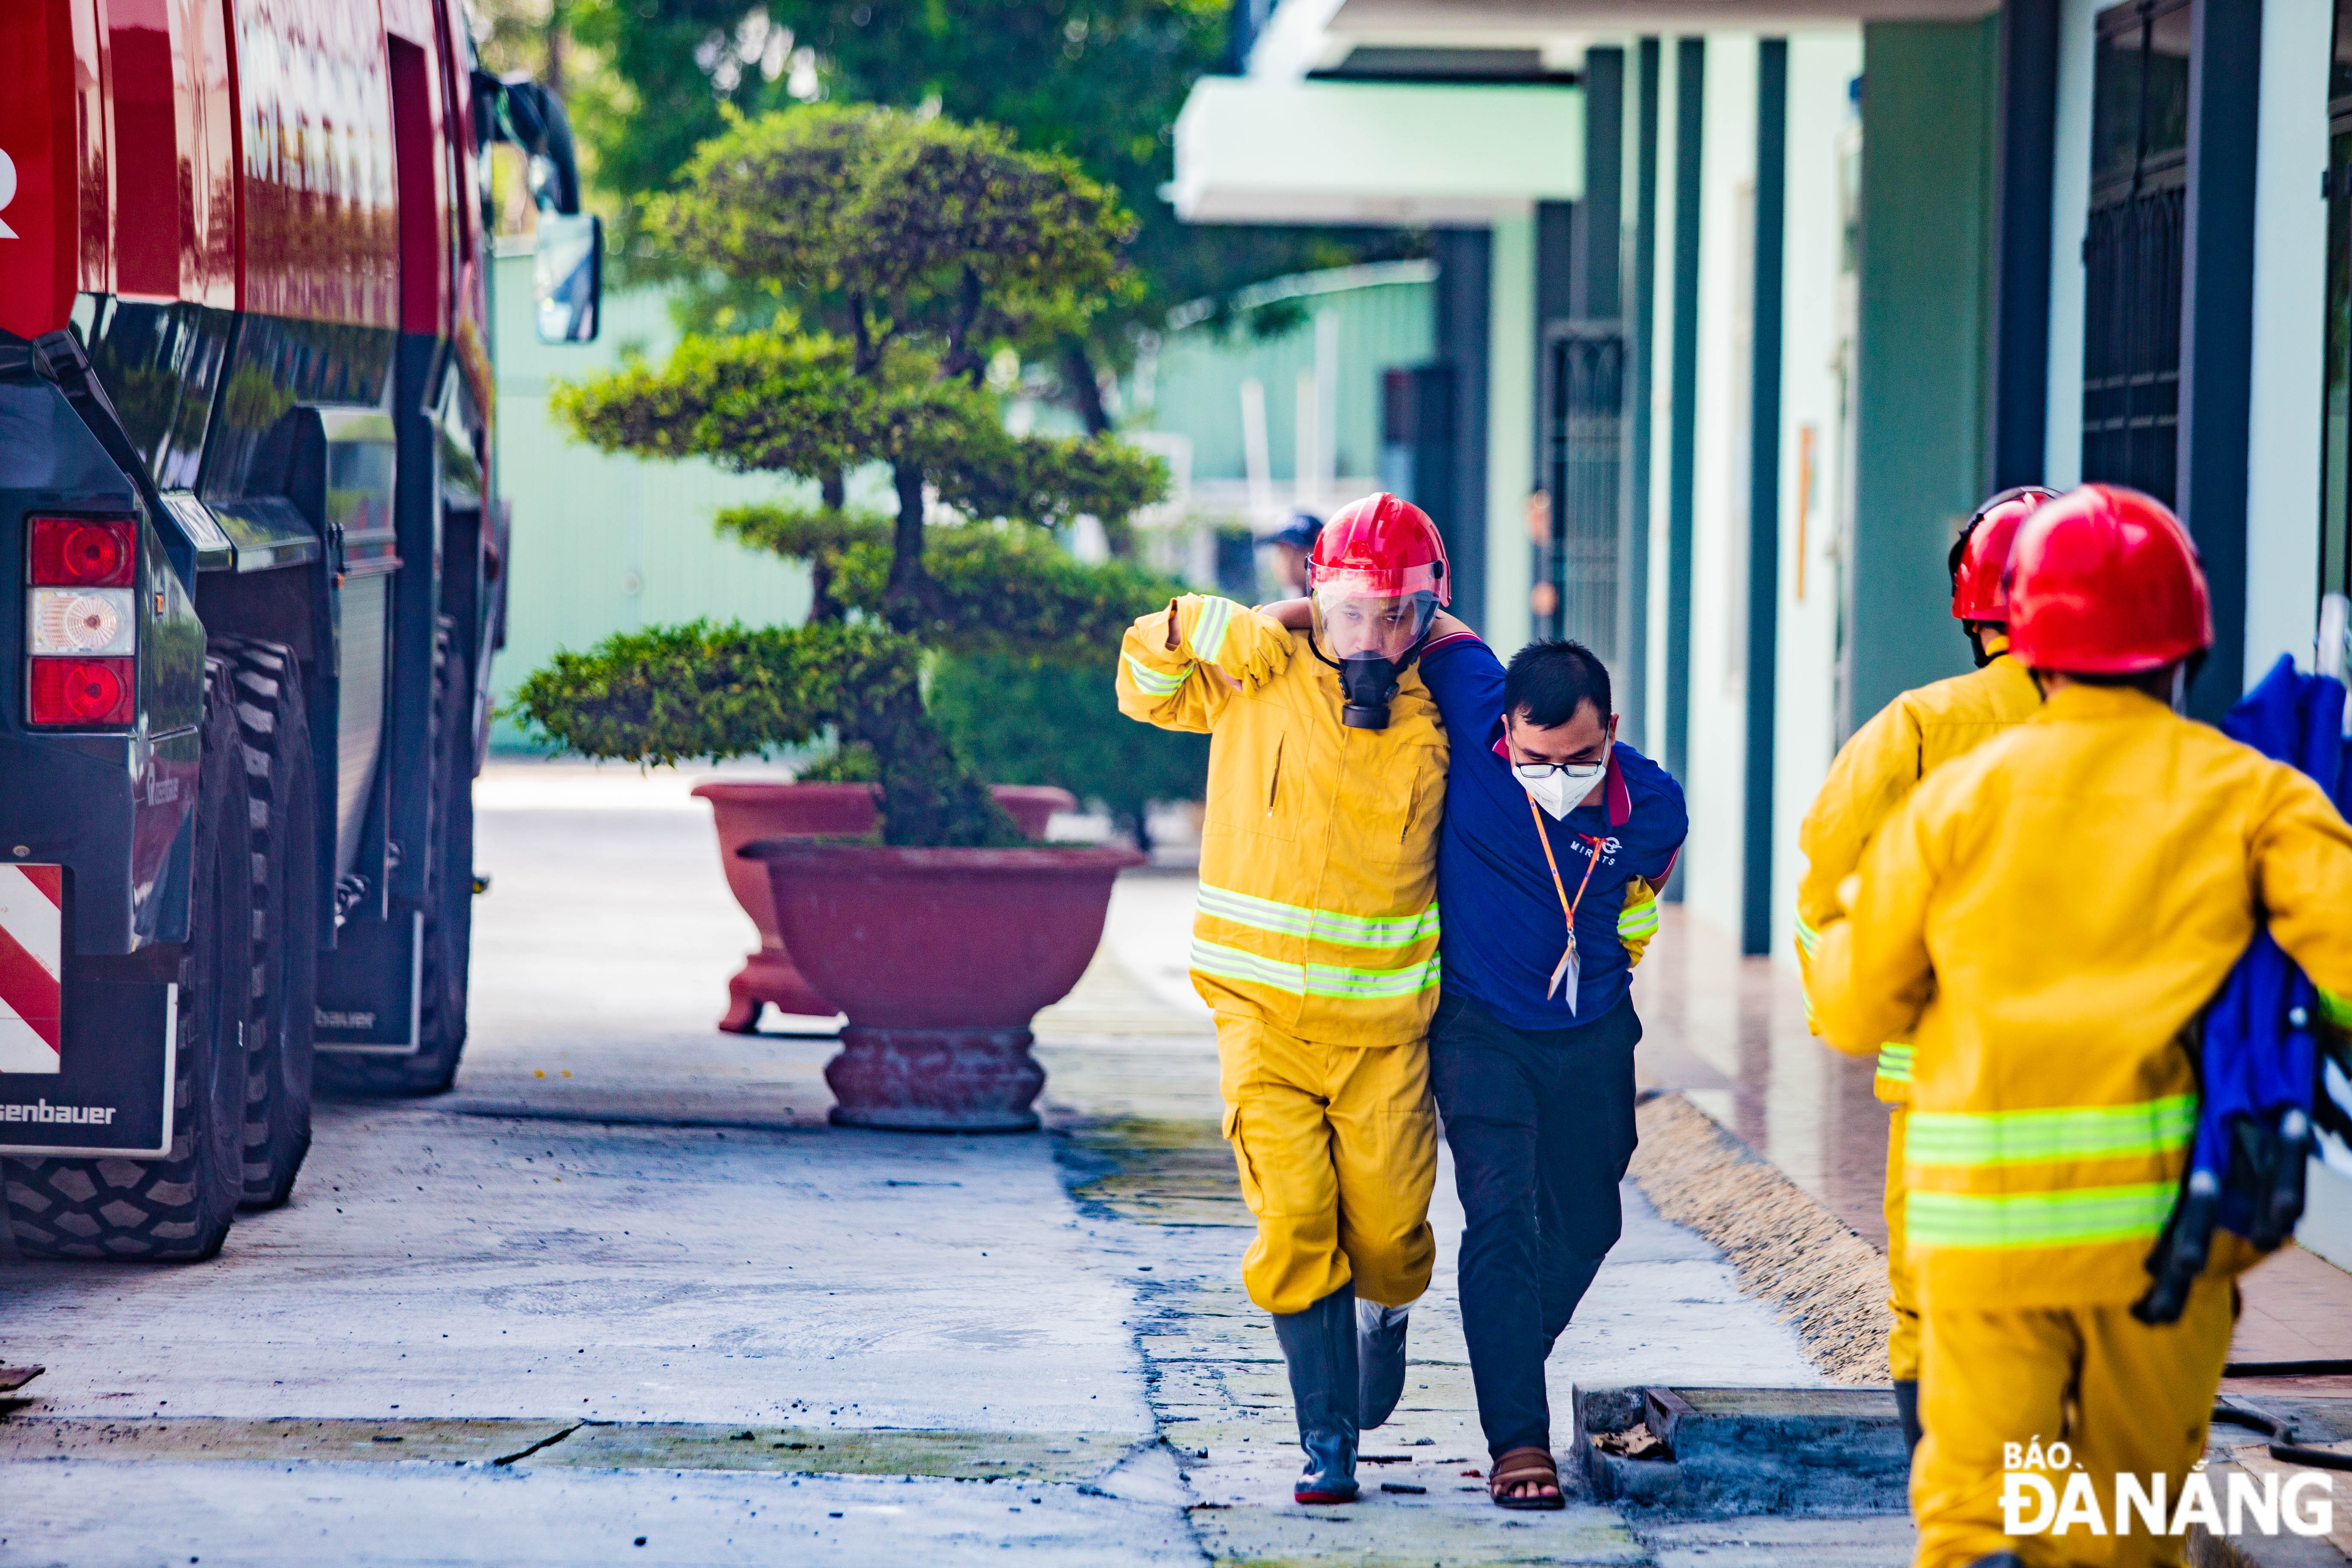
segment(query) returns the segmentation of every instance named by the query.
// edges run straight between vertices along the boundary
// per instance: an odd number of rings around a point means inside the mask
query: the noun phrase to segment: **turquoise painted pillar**
[[[1885,23],[1865,25],[1854,548],[1850,582],[1851,711],[1840,717],[1844,734],[1903,690],[1969,668],[1967,642],[1941,618],[1948,604],[1948,549],[1979,499],[1986,461],[1999,18],[1967,24]]]

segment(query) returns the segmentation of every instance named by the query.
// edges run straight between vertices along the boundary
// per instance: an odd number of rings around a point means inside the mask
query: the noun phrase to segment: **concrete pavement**
[[[473,1039],[457,1092],[436,1101],[323,1106],[312,1160],[289,1208],[241,1220],[220,1260],[184,1269],[22,1267],[0,1272],[0,1359],[49,1366],[0,1426],[0,1561],[35,1563],[646,1562],[1007,1562],[1621,1563],[1727,1551],[1738,1531],[1682,1541],[1590,1501],[1556,1515],[1508,1515],[1489,1507],[1452,1283],[1460,1212],[1441,1172],[1439,1277],[1414,1317],[1412,1376],[1399,1417],[1365,1442],[1371,1500],[1355,1510],[1298,1510],[1286,1498],[1297,1458],[1272,1333],[1237,1286],[1248,1226],[1215,1126],[1213,1039],[1181,976],[1190,880],[1149,874],[1121,883],[1104,953],[1077,993],[1039,1023],[1052,1136],[940,1139],[826,1128],[823,1038],[716,1034],[726,979],[751,935],[720,882],[708,816],[676,775],[530,765],[498,768],[481,787],[479,864],[496,881],[478,908]],[[1800,1342],[1769,1310],[1739,1295],[1722,1257],[1629,1194],[1626,1236],[1552,1363],[1557,1440],[1564,1444],[1571,1382],[1816,1383]],[[1895,1521],[1872,1522],[1834,1560],[1895,1563],[1908,1551]]]

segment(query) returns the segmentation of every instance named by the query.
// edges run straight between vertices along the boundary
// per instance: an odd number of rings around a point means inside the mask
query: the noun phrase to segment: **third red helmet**
[[[2041,508],[2019,530],[2011,556],[2007,585],[2012,655],[2033,668],[2123,676],[2160,668],[2212,646],[2214,635],[2207,583],[2187,532],[2169,509],[2147,495],[2120,487],[2090,483]]]
[[[1434,523],[1420,508],[1383,491],[1362,499],[1341,509],[1324,524],[1309,558],[1310,585],[1344,583],[1356,594],[1374,597],[1400,597],[1424,593],[1433,594],[1439,606],[1451,603],[1445,549]]]
[[[1983,502],[1952,548],[1949,563],[1953,586],[1952,615],[1958,619],[2005,624],[2010,617],[2002,575],[2019,527],[2037,508],[2055,499],[2055,491],[2029,485],[2006,490]]]

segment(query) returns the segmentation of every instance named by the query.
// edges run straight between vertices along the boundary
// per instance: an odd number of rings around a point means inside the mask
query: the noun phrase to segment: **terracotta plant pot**
[[[739,858],[737,850],[754,840],[803,837],[857,837],[872,832],[877,818],[873,784],[719,780],[698,785],[691,794],[712,804],[723,871],[731,890],[754,924],[761,942],[729,983],[730,1003],[718,1027],[727,1032],[754,1033],[765,1004],[787,1014],[830,1016],[841,1010],[806,981],[779,935],[768,874],[761,864]],[[1042,838],[1054,812],[1075,810],[1076,799],[1066,791],[1053,787],[1001,785],[992,791],[1027,837]]]
[[[817,988],[849,1015],[841,1051],[824,1068],[837,1102],[830,1116],[836,1124],[907,1130],[1017,1131],[1038,1125],[1032,1105],[1045,1079],[1030,1054],[1034,1014],[1069,993],[1096,952],[1116,874],[1145,858],[1121,847],[928,850],[772,838],[738,852],[767,870],[783,942]]]

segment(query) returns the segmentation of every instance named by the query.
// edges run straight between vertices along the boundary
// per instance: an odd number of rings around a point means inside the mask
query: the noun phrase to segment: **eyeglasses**
[[[1512,764],[1515,773],[1521,778],[1532,781],[1540,781],[1557,774],[1563,774],[1571,780],[1585,781],[1598,777],[1605,766],[1605,762],[1596,761],[1589,763],[1516,763]]]

